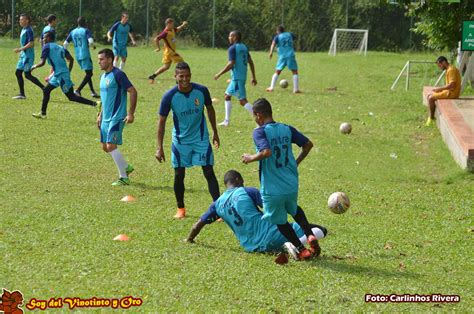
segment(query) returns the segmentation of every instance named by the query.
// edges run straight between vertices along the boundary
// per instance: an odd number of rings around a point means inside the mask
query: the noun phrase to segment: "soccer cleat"
[[[47,118],[46,114],[44,114],[40,112],[38,113],[33,113],[32,116],[38,119],[45,119]]]
[[[221,126],[228,127],[230,123],[229,120],[223,120],[222,122],[217,125]]]
[[[91,97],[96,98],[100,98],[100,95],[96,94],[98,93],[93,92],[92,94],[91,92]]]
[[[275,90],[273,88],[269,87],[265,89],[267,90],[265,91],[269,92],[273,92]]]
[[[280,265],[283,265],[288,263],[288,257],[287,253],[283,252],[281,252],[276,258],[274,261],[276,263]]]
[[[13,98],[11,99],[23,99],[21,100],[26,99],[26,96],[20,94],[16,96],[11,97]]]
[[[301,91],[301,90],[296,90],[292,92],[295,94],[303,93]]]
[[[119,179],[115,181],[110,185],[115,186],[129,185],[130,183],[130,179],[128,178],[119,178]]]
[[[284,242],[283,249],[295,260],[299,260],[299,255],[298,257],[299,252],[295,246],[290,242],[286,242],[285,244]]]
[[[133,165],[129,164],[128,163],[126,170],[126,172],[127,176],[131,174],[134,170],[134,169]]]
[[[311,251],[306,248],[302,248],[298,254],[298,260],[308,260],[313,257]]]
[[[432,117],[429,117],[426,122],[425,125],[426,127],[430,127],[433,123],[434,121],[434,119],[430,118]]]
[[[186,217],[186,208],[178,208],[176,214],[175,213],[174,218],[178,219],[182,219]]]
[[[75,95],[80,97],[81,96],[81,92],[78,90],[74,90],[74,93]]]
[[[314,235],[310,235],[308,238],[308,242],[310,246],[310,252],[311,252],[313,257],[315,257],[319,256],[321,252],[321,248],[320,247],[317,239]]]

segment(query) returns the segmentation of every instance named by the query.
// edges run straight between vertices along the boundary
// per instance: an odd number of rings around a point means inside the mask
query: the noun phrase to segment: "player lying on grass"
[[[247,252],[276,252],[280,251],[284,248],[291,254],[294,259],[299,259],[296,249],[280,232],[277,226],[262,218],[263,214],[258,207],[263,207],[261,194],[255,187],[244,187],[244,181],[240,173],[234,170],[230,170],[224,175],[224,180],[227,190],[214,202],[210,206],[206,213],[194,224],[190,233],[186,241],[192,243],[205,225],[214,222],[221,217],[232,230],[243,248]],[[311,224],[312,231],[318,240],[324,237],[327,233],[326,228],[317,225]],[[293,222],[292,227],[302,243],[307,243],[307,238],[299,225]],[[319,251],[314,253],[319,256]]]

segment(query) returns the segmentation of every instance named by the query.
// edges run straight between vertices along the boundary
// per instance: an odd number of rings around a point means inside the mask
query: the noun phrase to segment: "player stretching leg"
[[[231,102],[231,96],[235,96],[239,99],[240,105],[244,107],[249,113],[253,114],[252,110],[252,106],[248,101],[246,97],[246,91],[245,87],[247,76],[247,62],[250,66],[252,77],[252,84],[254,87],[257,83],[254,64],[247,47],[245,44],[241,43],[241,33],[238,31],[231,31],[228,38],[231,45],[228,50],[228,62],[224,68],[213,77],[217,81],[221,75],[231,70],[231,80],[225,92],[225,120],[218,124],[226,127],[229,125],[232,105]]]
[[[98,57],[100,69],[104,71],[100,80],[100,84],[102,107],[97,119],[97,125],[100,130],[102,147],[105,152],[111,155],[117,167],[119,174],[119,179],[111,184],[114,186],[118,186],[131,184],[128,175],[135,170],[132,165],[127,163],[117,146],[122,144],[122,134],[125,123],[133,123],[137,100],[137,92],[124,72],[113,66],[114,55],[112,50],[108,49],[104,49],[98,52]],[[127,114],[127,91],[130,95],[130,107]]]
[[[278,48],[278,61],[276,67],[276,72],[273,74],[270,86],[265,91],[271,92],[274,90],[278,77],[282,71],[286,66],[292,71],[293,75],[293,93],[302,93],[299,89],[299,83],[298,68],[297,63],[295,58],[294,41],[295,38],[293,34],[289,32],[285,32],[284,27],[280,25],[277,28],[276,34],[274,37],[270,48],[269,57],[271,60],[275,46]]]
[[[161,101],[159,112],[159,118],[157,136],[157,145],[156,158],[160,163],[165,161],[165,156],[163,148],[163,142],[167,117],[172,110],[174,126],[172,134],[171,159],[175,173],[174,184],[174,190],[178,208],[175,217],[180,219],[186,217],[186,211],[184,201],[185,185],[184,187],[185,169],[194,166],[200,166],[207,181],[209,192],[214,202],[219,196],[219,186],[213,169],[214,159],[204,112],[205,107],[213,132],[212,140],[215,148],[219,148],[220,142],[216,125],[215,113],[207,87],[191,82],[191,70],[187,63],[182,62],[177,64],[175,71],[176,86],[166,92]]]
[[[314,145],[310,140],[291,126],[275,122],[272,115],[272,108],[269,102],[263,98],[258,100],[252,105],[256,123],[261,127],[254,129],[253,137],[257,150],[257,154],[242,154],[242,161],[246,164],[259,160],[261,189],[264,211],[263,218],[277,225],[279,230],[298,250],[297,259],[307,259],[320,254],[320,248],[317,240],[312,233],[310,226],[303,210],[297,206],[298,188],[298,172],[297,167],[305,158]],[[289,213],[301,227],[308,238],[311,250],[306,249],[288,222]],[[292,150],[292,142],[303,149],[295,160]]]

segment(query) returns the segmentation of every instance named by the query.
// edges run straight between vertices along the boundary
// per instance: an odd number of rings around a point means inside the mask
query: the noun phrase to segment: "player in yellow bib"
[[[162,61],[163,65],[158,69],[153,74],[149,76],[149,83],[153,84],[156,77],[169,69],[172,63],[178,63],[184,61],[182,57],[176,52],[176,33],[178,33],[188,24],[186,20],[179,27],[174,27],[174,20],[171,18],[167,18],[165,22],[165,28],[159,35],[155,37],[155,41],[157,46],[156,52],[160,52],[160,40],[163,40],[164,46],[163,57]]]
[[[445,85],[438,88],[434,88],[430,94],[428,94],[428,99],[430,116],[428,118],[426,122],[426,126],[430,126],[435,119],[436,100],[441,99],[454,99],[459,97],[461,89],[461,78],[459,70],[453,65],[450,65],[446,58],[444,56],[440,56],[436,62],[439,68],[446,71],[445,76]]]

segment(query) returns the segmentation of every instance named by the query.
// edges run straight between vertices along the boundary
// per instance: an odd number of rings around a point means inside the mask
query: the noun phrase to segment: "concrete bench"
[[[441,99],[436,102],[436,119],[437,125],[445,142],[450,150],[456,162],[464,169],[474,172],[474,98],[463,97],[458,99]],[[423,104],[428,106],[427,96],[434,87],[426,86],[423,89]]]

